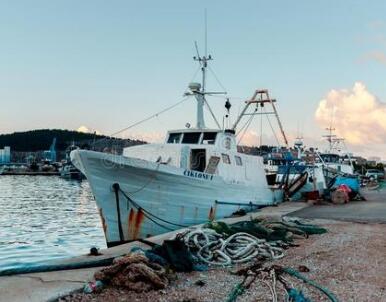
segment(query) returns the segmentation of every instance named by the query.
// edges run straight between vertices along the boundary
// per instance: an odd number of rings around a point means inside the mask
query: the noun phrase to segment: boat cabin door
[[[190,170],[198,171],[200,172],[204,172],[206,167],[206,149],[191,149],[190,160]]]

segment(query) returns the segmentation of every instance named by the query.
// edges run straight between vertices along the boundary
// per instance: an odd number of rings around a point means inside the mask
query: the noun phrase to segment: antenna
[[[196,54],[198,54],[192,58],[199,63],[201,68],[202,76],[202,84],[196,83],[191,83],[189,86],[191,93],[186,93],[186,95],[194,95],[197,100],[197,128],[205,128],[204,115],[203,109],[205,104],[206,105],[215,122],[219,129],[222,129],[216,118],[211,108],[205,98],[205,95],[210,94],[226,94],[222,92],[206,92],[206,74],[208,66],[208,61],[213,60],[212,56],[207,54],[207,12],[205,8],[205,16],[204,20],[205,26],[204,35],[205,33],[204,50],[204,54],[202,57],[200,54],[197,41],[194,42],[195,46]]]
[[[331,152],[333,145],[333,139],[336,138],[336,135],[332,134],[336,129],[334,128],[330,125],[330,126],[324,129],[328,131],[328,133],[329,134],[322,136],[326,138],[329,143],[329,147],[330,151]]]
[[[207,56],[207,10],[205,7],[205,11],[204,15],[205,21],[204,20],[205,26],[205,36],[204,34],[205,38],[205,56]]]
[[[201,66],[202,76],[202,83],[201,92],[204,93],[205,93],[206,83],[206,70],[208,66],[208,61],[213,60],[213,59],[210,54],[208,55],[200,56],[198,46],[197,41],[195,41],[195,45],[197,56],[193,57],[194,60],[199,62],[200,66]]]

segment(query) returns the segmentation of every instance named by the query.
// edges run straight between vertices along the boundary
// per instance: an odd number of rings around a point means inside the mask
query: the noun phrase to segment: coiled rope
[[[284,250],[281,246],[285,244],[279,241],[273,242],[268,242],[264,239],[257,238],[247,233],[240,232],[232,235],[226,239],[215,231],[211,229],[203,228],[190,231],[183,236],[184,240],[191,252],[196,254],[199,259],[204,262],[211,265],[228,266],[234,264],[247,262],[259,256],[275,260],[284,257]]]

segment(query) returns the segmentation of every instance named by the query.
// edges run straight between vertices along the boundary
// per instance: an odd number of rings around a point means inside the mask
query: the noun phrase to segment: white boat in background
[[[324,136],[327,140],[329,144],[329,149],[324,153],[317,153],[318,157],[318,166],[322,167],[325,178],[327,189],[333,189],[343,185],[348,186],[351,190],[350,197],[355,197],[359,193],[360,185],[359,176],[355,172],[353,162],[345,144],[344,138],[339,138],[333,134],[334,129],[331,125],[327,128],[328,134]]]
[[[282,202],[282,190],[267,184],[262,157],[238,153],[234,126],[230,129],[209,129],[205,127],[203,107],[205,103],[214,117],[205,97],[209,93],[205,91],[205,73],[208,61],[211,57],[197,57],[203,73],[203,84],[191,83],[189,95],[194,96],[197,102],[197,127],[169,131],[163,144],[147,144],[125,148],[122,155],[117,155],[85,150],[75,150],[71,152],[71,161],[88,179],[99,210],[108,246],[112,246],[136,239],[155,235],[183,227],[205,222],[212,219],[222,218],[230,215],[241,208],[250,209]]]
[[[84,176],[80,170],[75,167],[71,161],[70,154],[73,150],[76,150],[80,148],[76,146],[74,142],[66,149],[65,154],[65,159],[62,161],[62,165],[60,169],[59,168],[60,177],[70,180],[80,180],[84,179]]]

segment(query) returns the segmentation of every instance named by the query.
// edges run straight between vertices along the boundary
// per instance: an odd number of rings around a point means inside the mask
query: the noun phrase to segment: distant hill
[[[114,144],[123,146],[140,144],[145,142],[130,140],[125,140],[114,138],[114,139],[101,135],[96,135],[89,133],[84,133],[75,131],[55,129],[42,129],[38,130],[35,130],[23,132],[17,132],[10,134],[4,134],[0,135],[0,148],[6,146],[10,146],[12,151],[21,152],[35,152],[49,149],[54,138],[56,138],[56,151],[63,151],[73,142],[78,146],[82,148],[90,148],[95,140],[98,149]],[[104,142],[101,146],[100,142]]]

